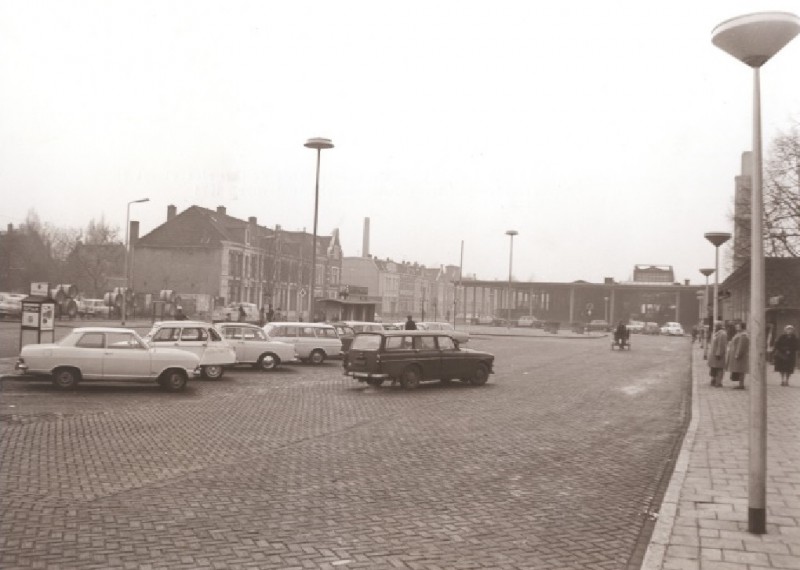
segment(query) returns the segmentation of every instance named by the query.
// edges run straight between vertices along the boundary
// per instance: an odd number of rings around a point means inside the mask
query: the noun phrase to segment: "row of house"
[[[458,270],[455,266],[430,268],[414,263],[380,260],[368,254],[362,257],[343,256],[338,229],[329,235],[317,236],[316,251],[312,251],[314,242],[312,234],[259,225],[256,216],[243,220],[229,215],[223,205],[213,210],[194,205],[179,213],[174,205],[169,205],[165,222],[146,235],[138,237],[138,225],[131,224],[131,282],[135,291],[156,293],[162,290],[171,290],[183,297],[203,294],[212,295],[215,307],[245,302],[251,303],[289,319],[320,320],[346,319],[372,320],[378,315],[384,319],[395,319],[409,314],[422,315],[426,312],[433,317],[450,318]],[[309,314],[312,294],[316,301],[314,315]],[[316,263],[315,282],[311,287],[312,263]]]

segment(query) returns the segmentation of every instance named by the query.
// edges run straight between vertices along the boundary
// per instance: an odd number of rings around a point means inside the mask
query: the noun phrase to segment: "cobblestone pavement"
[[[84,384],[72,392],[58,392],[49,383],[2,379],[0,465],[0,566],[4,568],[61,568],[490,569],[638,569],[686,422],[690,353],[688,339],[636,338],[633,351],[610,351],[608,338],[570,339],[515,337],[475,337],[470,344],[497,354],[496,372],[485,387],[430,384],[408,392],[397,387],[367,388],[342,375],[337,361],[318,367],[297,365],[271,374],[238,368],[219,381],[192,381],[184,394],[163,393],[154,386]]]
[[[749,391],[734,390],[732,383],[725,381],[722,389],[709,386],[707,364],[699,347],[693,354],[694,388],[692,420],[643,565],[642,570],[729,570],[800,569],[800,379],[794,374],[791,387],[781,387],[779,377],[769,366],[767,377],[767,534],[757,535],[748,533],[749,422]]]

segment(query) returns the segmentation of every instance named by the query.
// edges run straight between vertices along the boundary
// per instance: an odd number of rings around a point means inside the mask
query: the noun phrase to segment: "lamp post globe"
[[[753,69],[752,148],[751,228],[749,328],[750,332],[749,363],[751,369],[748,501],[748,530],[755,534],[766,534],[766,439],[767,435],[766,376],[765,271],[763,244],[763,213],[760,81],[760,68],[800,33],[800,16],[785,12],[760,12],[739,16],[722,22],[712,32],[712,43],[716,46]]]
[[[511,324],[511,289],[512,277],[513,255],[513,238],[519,233],[515,230],[508,230],[504,233],[510,237],[509,271],[507,298],[507,328],[510,328]]]
[[[124,266],[124,272],[125,290],[122,296],[121,313],[121,325],[126,325],[127,309],[127,299],[130,289],[129,252],[129,237],[130,215],[130,208],[131,204],[149,202],[149,198],[144,198],[142,199],[134,200],[127,202],[126,214],[125,237]]]
[[[707,240],[715,246],[715,259],[714,282],[713,305],[713,312],[712,331],[716,324],[719,318],[718,307],[718,294],[719,256],[719,247],[725,243],[731,238],[731,234],[727,232],[707,232],[704,235]]]
[[[330,138],[314,137],[307,140],[304,144],[305,147],[317,150],[315,194],[314,205],[313,232],[312,244],[311,277],[308,290],[309,298],[309,311],[308,320],[311,321],[315,318],[315,296],[316,274],[317,250],[318,211],[320,166],[321,150],[334,148],[334,146]]]

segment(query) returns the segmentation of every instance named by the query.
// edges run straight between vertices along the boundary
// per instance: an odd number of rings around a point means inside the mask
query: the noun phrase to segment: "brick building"
[[[174,205],[167,208],[167,220],[148,234],[139,238],[132,234],[132,281],[135,292],[157,294],[162,290],[171,290],[180,295],[211,295],[216,307],[235,302],[251,302],[264,309],[273,308],[285,318],[308,318],[313,236],[305,232],[284,231],[278,224],[274,229],[259,225],[254,215],[245,220],[228,215],[224,205],[212,210],[193,205],[179,214]],[[338,295],[342,257],[338,229],[329,236],[317,236],[315,294],[317,298],[332,298]]]

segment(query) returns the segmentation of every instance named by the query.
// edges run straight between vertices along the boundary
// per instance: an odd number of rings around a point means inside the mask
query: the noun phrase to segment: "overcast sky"
[[[313,229],[315,153],[302,145],[311,136],[331,138],[336,148],[322,152],[319,210],[319,234],[339,228],[345,255],[361,255],[364,217],[371,218],[370,254],[399,261],[458,265],[464,240],[464,272],[482,279],[508,279],[510,230],[515,228],[513,278],[542,281],[630,279],[634,264],[673,265],[678,280],[704,281],[697,269],[714,265],[714,249],[702,236],[710,230],[732,231],[733,188],[743,152],[751,147],[752,71],[711,44],[711,29],[727,18],[765,9],[800,12],[797,0],[631,1],[296,1],[0,1],[0,223],[17,225],[33,207],[43,221],[78,228],[101,216],[124,231],[126,202],[148,196],[151,202],[130,207],[144,235],[165,221],[167,206],[226,206],[230,215],[288,229]],[[761,70],[764,146],[800,114],[800,37]]]

